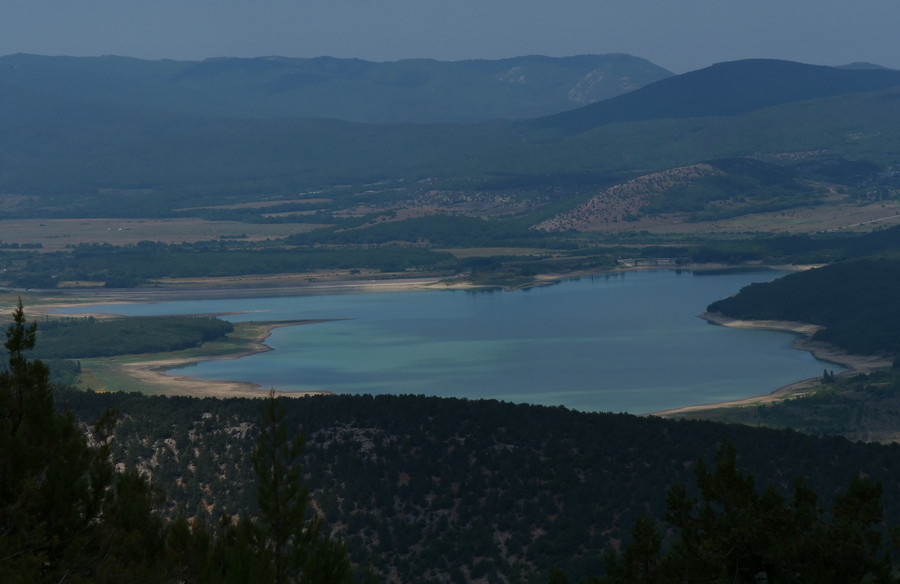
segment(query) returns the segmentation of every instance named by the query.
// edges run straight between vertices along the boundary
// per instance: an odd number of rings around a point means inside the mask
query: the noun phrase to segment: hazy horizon
[[[448,61],[509,58],[527,55],[568,56],[583,54],[624,53],[649,60],[678,74],[720,62],[751,58],[775,58],[820,65],[845,65],[856,61],[900,69],[900,45],[894,24],[900,21],[900,3],[895,0],[869,0],[857,6],[834,0],[790,0],[770,5],[708,0],[657,2],[650,0],[616,0],[600,3],[590,0],[567,0],[553,5],[537,0],[496,0],[490,3],[465,0],[453,3],[427,3],[397,0],[369,4],[356,0],[295,2],[272,0],[263,6],[240,0],[195,0],[189,3],[166,0],[150,3],[123,0],[113,3],[102,0],[8,0],[0,26],[0,54],[29,53],[44,55],[87,56],[114,55],[144,59],[200,60],[209,58],[277,56],[299,58],[329,57],[387,61],[422,58]]]

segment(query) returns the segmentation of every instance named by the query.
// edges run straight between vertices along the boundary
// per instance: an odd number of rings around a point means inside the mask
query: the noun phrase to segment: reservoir
[[[172,372],[202,378],[258,383],[262,390],[325,390],[337,393],[414,394],[564,406],[576,410],[645,413],[690,405],[718,402],[768,393],[786,384],[822,374],[823,369],[842,371],[841,367],[814,359],[809,353],[792,349],[794,335],[773,331],[733,329],[712,325],[696,317],[710,302],[733,294],[746,284],[774,279],[783,273],[768,271],[699,276],[687,271],[642,271],[587,277],[529,290],[481,292],[440,290],[177,301],[156,304],[106,305],[95,310],[125,315],[239,313],[224,317],[235,322],[292,319],[347,319],[275,329],[266,343],[275,350],[230,361],[208,361]]]

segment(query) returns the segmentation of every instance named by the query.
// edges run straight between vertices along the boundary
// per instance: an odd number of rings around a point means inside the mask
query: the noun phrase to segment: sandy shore
[[[105,318],[115,314],[94,312],[91,307],[100,305],[163,302],[177,300],[367,293],[476,288],[458,278],[446,280],[442,277],[394,277],[361,279],[339,275],[282,274],[247,278],[211,278],[200,281],[170,281],[158,287],[129,289],[62,289],[50,291],[25,291],[5,290],[0,296],[0,305],[11,312],[18,298],[23,296],[28,320],[55,315],[62,309],[82,308],[85,310],[65,316],[80,317],[90,316]],[[209,360],[230,360],[272,350],[265,342],[273,329],[283,326],[294,326],[323,320],[307,320],[287,323],[274,323],[262,327],[260,335],[244,350],[225,355],[204,357],[181,357],[124,363],[118,371],[132,378],[150,394],[202,397],[266,397],[271,389],[249,382],[198,379],[187,375],[174,375],[166,372],[175,368]],[[331,393],[327,391],[279,391],[275,394],[292,397]]]
[[[234,279],[211,278],[201,285],[197,282],[190,284],[128,289],[108,289],[104,288],[88,289],[60,289],[32,292],[5,290],[0,291],[0,309],[10,313],[14,307],[18,297],[22,296],[28,318],[56,315],[59,310],[85,307],[85,311],[75,314],[69,313],[65,316],[105,316],[89,310],[93,306],[102,305],[163,302],[179,300],[243,298],[391,292],[437,289],[465,288],[465,283],[448,281],[438,277],[363,279],[339,279],[311,282],[304,278],[282,275],[277,278],[244,279],[239,285]]]
[[[325,322],[335,319],[321,319],[267,324],[262,327],[260,333],[244,350],[219,356],[164,359],[126,363],[121,366],[120,370],[147,388],[160,388],[152,393],[162,395],[173,395],[199,397],[215,397],[219,398],[242,397],[259,398],[268,396],[271,389],[266,389],[255,383],[217,380],[206,380],[184,375],[174,375],[164,372],[174,368],[211,360],[231,360],[273,350],[264,342],[275,328]],[[326,391],[275,391],[275,395],[290,397],[330,394]]]
[[[844,376],[859,373],[868,373],[877,368],[889,366],[893,363],[888,358],[849,354],[824,343],[811,341],[811,336],[822,327],[816,325],[792,321],[750,320],[733,319],[717,313],[703,313],[697,316],[711,323],[727,327],[772,330],[793,333],[799,335],[793,345],[794,349],[808,351],[818,359],[846,367],[848,370],[840,374]],[[768,394],[730,401],[696,405],[656,412],[650,415],[665,416],[723,408],[770,403],[802,395],[812,388],[819,385],[820,377],[814,377],[783,386]]]

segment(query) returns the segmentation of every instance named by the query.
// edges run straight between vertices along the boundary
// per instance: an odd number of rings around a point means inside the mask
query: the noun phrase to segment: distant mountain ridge
[[[695,117],[734,116],[783,104],[846,94],[874,91],[900,85],[900,71],[880,68],[839,68],[765,59],[755,59],[722,63],[658,81],[633,92],[580,108],[527,122],[529,126],[555,128],[570,132],[580,132],[611,123]]]
[[[325,57],[302,59],[277,57],[255,58],[217,58],[200,61],[149,61],[123,57],[52,57],[18,54],[0,57],[0,83],[40,93],[99,104],[140,108],[170,113],[255,118],[332,118],[350,121],[389,123],[467,123],[498,119],[522,119],[552,114],[606,99],[673,75],[646,60],[624,54],[586,55],[558,58],[537,55],[497,60],[439,61],[423,59],[381,62]]]
[[[822,203],[828,192],[820,181],[839,184],[861,197],[894,197],[900,135],[900,72],[881,69],[851,70],[769,60],[725,63],[663,80],[622,95],[555,116],[523,121],[493,121],[475,124],[362,123],[323,118],[279,118],[213,114],[215,104],[194,96],[182,103],[168,85],[190,81],[228,100],[240,100],[226,88],[243,75],[258,88],[266,70],[283,71],[278,59],[212,60],[200,63],[138,62],[150,79],[130,82],[135,70],[134,60],[109,57],[100,75],[93,60],[21,57],[21,62],[0,58],[0,197],[10,195],[18,214],[65,213],[140,216],[173,216],[183,208],[259,200],[288,200],[300,193],[342,186],[362,192],[322,204],[317,221],[343,221],[345,217],[373,213],[393,222],[414,207],[419,214],[462,214],[478,217],[519,216],[517,220],[554,231],[639,226],[633,222],[673,213],[698,222]],[[371,76],[376,65],[360,61],[325,59],[316,66],[337,68],[342,78]],[[717,172],[670,182],[667,172],[700,164],[712,164]],[[460,62],[456,66],[511,71],[505,62]],[[57,73],[18,71],[33,59],[58,68]],[[318,82],[279,74],[267,79],[289,85]],[[268,222],[274,218],[243,210],[227,216]],[[56,202],[22,199],[22,195],[62,197]]]

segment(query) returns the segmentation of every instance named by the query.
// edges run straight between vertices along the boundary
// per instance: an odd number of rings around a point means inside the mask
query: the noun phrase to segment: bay
[[[824,368],[838,372],[844,369],[792,348],[794,335],[774,331],[731,329],[708,324],[695,316],[711,302],[735,293],[743,286],[782,275],[774,271],[700,276],[687,271],[641,271],[581,278],[550,286],[510,292],[421,291],[177,301],[155,304],[111,305],[94,309],[123,315],[237,313],[224,317],[235,322],[292,319],[348,319],[275,329],[266,343],[275,350],[231,361],[207,361],[176,371],[199,378],[244,381],[288,391],[323,390],[339,393],[416,394],[564,406],[578,410],[646,413],[689,405],[718,402],[763,394],[800,379],[821,375]]]

